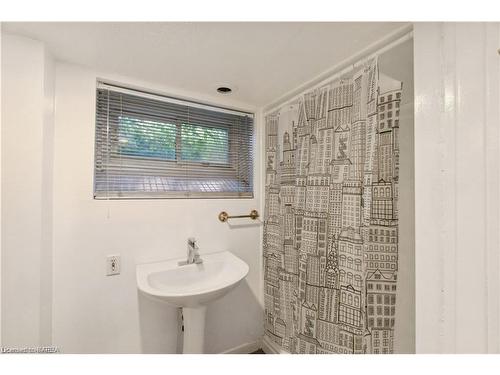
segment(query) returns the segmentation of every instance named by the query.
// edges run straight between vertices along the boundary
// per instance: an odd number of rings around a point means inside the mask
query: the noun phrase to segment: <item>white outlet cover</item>
[[[108,255],[106,261],[106,274],[107,276],[111,276],[120,274],[121,268],[121,259],[120,255]]]

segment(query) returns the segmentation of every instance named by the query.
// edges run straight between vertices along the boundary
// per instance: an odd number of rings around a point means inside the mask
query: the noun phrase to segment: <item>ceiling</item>
[[[408,25],[404,23],[367,22],[297,23],[208,23],[196,22],[176,23],[168,22],[160,23],[150,22],[104,23],[100,22],[70,23],[50,22],[42,23],[2,23],[2,31],[22,35],[45,42],[48,48],[56,59],[88,66],[104,72],[109,72],[205,95],[214,95],[218,86],[225,85],[236,88],[230,99],[250,105],[259,107],[270,103],[389,34]]]

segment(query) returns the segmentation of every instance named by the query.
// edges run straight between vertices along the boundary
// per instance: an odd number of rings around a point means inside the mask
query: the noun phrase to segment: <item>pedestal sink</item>
[[[137,266],[137,281],[138,289],[145,294],[165,302],[172,306],[182,308],[184,320],[184,336],[183,353],[203,353],[206,309],[210,302],[223,296],[236,286],[248,274],[249,268],[246,263],[228,251],[209,254],[201,254],[202,264],[195,264],[179,265],[179,262],[186,259],[176,259],[153,263],[141,264]]]

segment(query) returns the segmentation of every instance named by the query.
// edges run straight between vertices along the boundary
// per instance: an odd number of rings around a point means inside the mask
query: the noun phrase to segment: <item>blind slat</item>
[[[98,199],[177,198],[244,198],[253,197],[253,116],[247,114],[174,99],[167,101],[162,97],[122,88],[116,88],[98,83],[96,94],[96,112],[94,197]]]

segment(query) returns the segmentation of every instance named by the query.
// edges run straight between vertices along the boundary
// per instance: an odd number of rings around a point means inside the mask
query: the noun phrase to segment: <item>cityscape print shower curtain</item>
[[[399,117],[402,83],[378,73],[377,59],[373,59],[361,69],[346,77],[310,91],[265,117],[266,135],[266,176],[264,229],[265,335],[289,353],[393,353],[398,257],[398,233]]]

